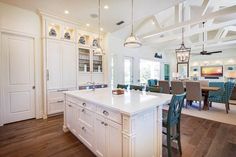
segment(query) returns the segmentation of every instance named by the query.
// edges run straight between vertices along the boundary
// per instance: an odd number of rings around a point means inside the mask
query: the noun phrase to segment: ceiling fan
[[[205,44],[205,39],[204,26],[205,22],[201,23],[203,24],[203,33],[202,37],[203,35],[203,40],[202,51],[200,52],[201,53],[196,55],[211,55],[217,53],[222,53],[222,51],[213,51],[209,52],[205,50],[205,46],[204,42]]]

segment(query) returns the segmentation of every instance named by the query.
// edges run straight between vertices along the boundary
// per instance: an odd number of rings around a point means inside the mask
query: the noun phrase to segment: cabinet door
[[[52,89],[57,89],[61,88],[61,81],[62,83],[61,72],[62,65],[61,61],[62,55],[61,47],[61,43],[60,41],[52,40],[48,40],[47,43],[47,63],[48,77],[47,86],[49,90]]]
[[[63,42],[62,47],[62,84],[63,88],[76,88],[76,74],[77,70],[76,65],[76,48],[74,43],[67,42]]]
[[[66,124],[68,128],[73,134],[77,136],[78,124],[77,125],[78,119],[77,117],[79,116],[77,114],[78,112],[76,107],[70,103],[67,102],[66,107]]]
[[[105,124],[105,118],[101,116],[97,115],[96,114],[95,123],[95,142],[96,140],[95,152],[98,157],[105,157],[106,151],[106,128],[104,124]]]
[[[107,153],[107,157],[122,157],[122,142],[121,125],[116,123],[109,120],[107,120],[106,133],[106,143]]]

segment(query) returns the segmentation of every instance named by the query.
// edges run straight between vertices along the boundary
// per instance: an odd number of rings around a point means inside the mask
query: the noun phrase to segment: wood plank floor
[[[80,157],[95,157],[77,138],[70,133],[64,133],[62,130],[63,119],[62,116],[55,116],[57,117],[52,117],[47,120],[29,120],[21,122],[6,125],[0,128],[0,157],[73,157],[73,156]],[[181,129],[183,153],[182,157],[236,157],[236,126],[225,124],[220,123],[184,115],[182,117]],[[173,149],[173,156],[179,156],[177,150]],[[163,156],[166,157],[167,156],[165,147],[163,150]]]

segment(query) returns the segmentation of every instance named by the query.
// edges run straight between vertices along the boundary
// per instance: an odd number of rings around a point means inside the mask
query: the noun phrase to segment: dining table
[[[202,93],[204,97],[204,101],[203,110],[209,110],[209,99],[208,101],[209,97],[209,92],[212,92],[220,90],[220,87],[216,87],[210,86],[212,87],[208,86],[201,86]],[[155,87],[159,87],[157,84]],[[185,89],[186,91],[186,87],[184,87]],[[171,91],[171,86],[170,89]]]

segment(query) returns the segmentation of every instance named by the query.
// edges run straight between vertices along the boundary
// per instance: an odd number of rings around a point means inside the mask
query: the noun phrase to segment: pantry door
[[[35,93],[34,88],[35,90],[34,77],[34,39],[29,37],[19,36],[8,34],[2,34],[2,61],[4,77],[3,80],[4,108],[4,123],[9,123],[28,119],[35,118]]]

